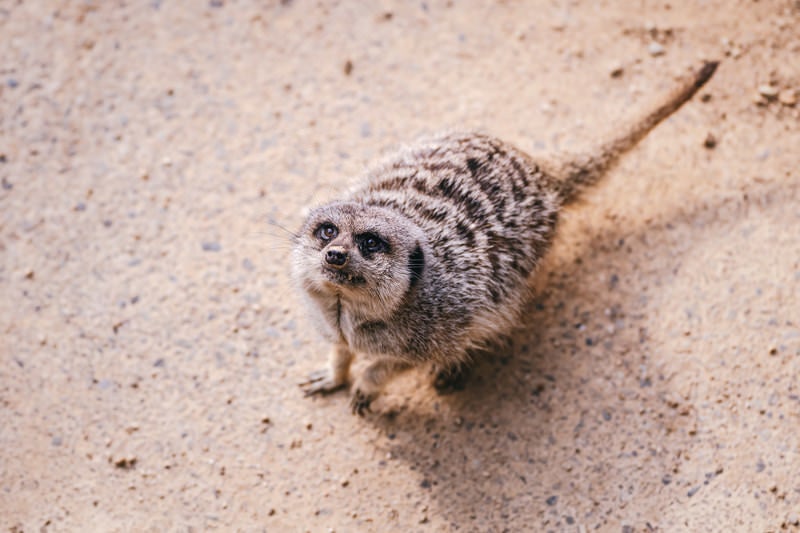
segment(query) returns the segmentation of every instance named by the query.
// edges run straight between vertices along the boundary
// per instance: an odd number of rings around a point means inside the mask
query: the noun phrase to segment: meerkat
[[[370,360],[367,368],[352,381],[351,410],[362,417],[390,379],[398,373],[423,364],[432,365],[438,390],[457,382],[471,362],[471,354],[511,330],[529,296],[531,276],[553,240],[560,210],[584,188],[598,180],[621,156],[639,142],[653,128],[689,100],[712,76],[718,63],[708,62],[663,98],[660,104],[590,154],[537,161],[501,139],[479,133],[447,133],[409,146],[368,170],[365,184],[346,198],[312,209],[293,242],[292,273],[322,333],[332,344],[328,368],[312,374],[301,384],[307,395],[332,392],[348,384],[351,363],[357,354]]]

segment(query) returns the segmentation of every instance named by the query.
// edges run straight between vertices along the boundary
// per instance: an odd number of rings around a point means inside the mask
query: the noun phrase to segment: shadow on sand
[[[785,185],[763,186],[747,198],[728,196],[712,206],[690,207],[660,217],[664,222],[637,228],[606,227],[579,237],[582,241],[568,250],[558,244],[536,280],[541,290],[526,310],[524,323],[511,337],[509,343],[477,366],[464,391],[438,397],[428,390],[413,391],[403,407],[370,419],[386,436],[383,444],[390,460],[404,462],[419,475],[420,491],[430,491],[436,509],[420,508],[420,522],[424,524],[428,512],[443,516],[455,530],[533,531],[587,529],[634,520],[637,531],[653,527],[647,515],[628,516],[625,510],[628,501],[638,500],[637,508],[657,517],[664,500],[688,497],[720,473],[720,465],[708,464],[703,472],[685,472],[680,467],[690,447],[711,445],[698,440],[695,412],[689,402],[674,391],[663,367],[670,356],[648,340],[648,302],[654,293],[666,290],[679,271],[682,257],[691,253],[699,235],[746,217],[748,202],[778,202],[786,200]],[[659,242],[671,243],[667,248],[654,249],[647,244],[652,236]]]

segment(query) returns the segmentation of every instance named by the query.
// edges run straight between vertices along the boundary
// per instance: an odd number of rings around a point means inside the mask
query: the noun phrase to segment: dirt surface
[[[800,511],[800,104],[791,104],[800,86],[800,5],[796,1],[544,2],[180,2],[65,2],[0,0],[0,531],[797,531]],[[438,398],[423,371],[395,381],[365,420],[349,414],[346,394],[304,399],[296,383],[324,364],[327,348],[312,330],[287,277],[289,235],[268,221],[298,228],[303,208],[346,191],[369,161],[406,140],[451,127],[488,130],[535,154],[589,146],[673,82],[675,76],[708,57],[723,61],[706,90],[653,133],[564,218],[558,243],[535,281],[539,290],[508,346],[480,365],[465,391]]]

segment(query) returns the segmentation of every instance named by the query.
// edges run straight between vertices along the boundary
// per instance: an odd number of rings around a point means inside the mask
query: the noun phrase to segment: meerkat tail
[[[562,203],[566,204],[576,198],[580,190],[595,182],[618,161],[620,157],[639,142],[653,129],[690,99],[712,76],[719,63],[715,61],[706,63],[693,74],[684,78],[676,88],[662,99],[662,103],[642,117],[620,129],[624,132],[612,140],[603,144],[591,154],[568,157],[556,163],[554,175],[558,181],[557,189]]]

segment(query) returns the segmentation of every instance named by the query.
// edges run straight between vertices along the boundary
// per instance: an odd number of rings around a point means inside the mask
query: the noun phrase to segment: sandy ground
[[[800,82],[800,3],[786,0],[461,2],[151,1],[66,2],[2,0],[0,9],[0,531],[797,531],[800,506],[800,104],[790,105]],[[304,399],[296,383],[323,364],[327,348],[312,330],[287,277],[289,235],[268,221],[295,229],[305,207],[347,190],[368,162],[405,140],[453,126],[494,132],[534,154],[589,146],[704,57],[723,61],[704,93],[655,131],[564,219],[559,241],[536,280],[539,290],[508,346],[480,365],[465,391],[437,398],[423,372],[394,382],[365,420],[349,414],[346,394]]]

